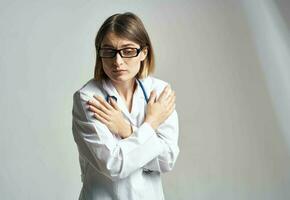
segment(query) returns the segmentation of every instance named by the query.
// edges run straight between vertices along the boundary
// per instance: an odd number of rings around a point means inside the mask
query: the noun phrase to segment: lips
[[[115,70],[112,72],[117,73],[126,72],[128,70]]]

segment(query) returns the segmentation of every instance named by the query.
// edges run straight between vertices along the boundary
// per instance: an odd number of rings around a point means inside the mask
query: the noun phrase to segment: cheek
[[[102,61],[103,70],[107,73],[106,74],[110,73],[110,72],[112,68],[112,63],[109,61]]]
[[[110,62],[107,60],[102,60],[102,63],[103,67],[104,67],[108,68],[106,67],[110,66]]]
[[[103,70],[107,76],[108,75],[111,73],[110,70],[111,68],[109,62],[103,61],[102,62],[102,66]]]
[[[139,58],[135,58],[137,59],[132,60],[131,64],[135,66],[135,68],[138,67],[136,68],[140,68],[141,63],[141,59]]]
[[[138,72],[140,68],[141,64],[142,63],[138,60],[133,62],[130,64],[131,68],[130,66],[131,70],[131,71],[136,72]]]

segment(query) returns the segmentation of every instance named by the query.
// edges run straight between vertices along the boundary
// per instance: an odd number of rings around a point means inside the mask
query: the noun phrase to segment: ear
[[[148,53],[148,47],[144,47],[141,51],[140,53],[140,57],[141,61],[144,61]]]

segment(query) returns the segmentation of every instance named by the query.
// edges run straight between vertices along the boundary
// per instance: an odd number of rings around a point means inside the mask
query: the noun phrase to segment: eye
[[[122,49],[122,54],[125,55],[135,55],[136,53],[136,49],[134,48],[124,48],[126,49]]]
[[[101,57],[113,57],[115,55],[115,51],[117,50],[106,48],[102,49],[101,48],[99,52]]]
[[[111,53],[116,51],[113,49],[101,49],[102,51],[106,53]]]

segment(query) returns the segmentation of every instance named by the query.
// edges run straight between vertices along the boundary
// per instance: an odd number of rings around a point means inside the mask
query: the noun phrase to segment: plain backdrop
[[[36,199],[49,200],[66,200],[77,199],[81,188],[80,169],[78,161],[78,151],[73,139],[71,128],[72,94],[93,77],[95,57],[94,40],[96,33],[103,21],[112,14],[128,11],[136,13],[143,21],[152,41],[156,58],[156,71],[154,76],[170,83],[177,95],[177,108],[180,124],[180,154],[173,171],[163,175],[164,192],[167,200],[275,200],[290,200],[290,162],[289,87],[290,83],[289,28],[289,0],[274,1],[266,0],[194,0],[190,1],[140,0],[107,1],[95,0],[0,0],[0,178],[0,200],[32,200]]]

